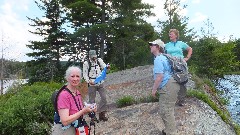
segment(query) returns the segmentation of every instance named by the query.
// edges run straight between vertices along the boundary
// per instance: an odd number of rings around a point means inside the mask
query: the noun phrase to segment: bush
[[[123,98],[119,99],[116,101],[117,107],[124,107],[129,106],[135,103],[135,101],[133,97],[129,96],[124,96]]]
[[[157,102],[159,101],[159,92],[158,94],[157,92],[156,97],[155,99],[152,95],[148,95],[150,96],[140,98],[139,101],[140,103],[144,103]]]
[[[51,102],[51,95],[54,91],[62,86],[61,84],[53,83],[36,83],[28,87],[27,85],[18,88],[15,94],[9,93],[0,96],[0,103],[2,104],[0,107],[1,112],[0,113],[0,123],[1,135],[17,135],[21,134],[26,135],[24,134],[33,135],[45,135],[50,133],[51,128],[53,121],[53,115],[54,111],[53,106]]]

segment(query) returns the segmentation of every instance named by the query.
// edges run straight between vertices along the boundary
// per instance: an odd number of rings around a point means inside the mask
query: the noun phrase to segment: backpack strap
[[[52,97],[52,99],[54,95],[54,109],[56,113],[58,113],[57,104],[57,99],[62,90],[64,90],[66,87],[66,85],[65,85],[61,87],[61,89],[53,93]]]
[[[58,97],[61,92],[61,91],[65,90],[69,92],[72,96],[79,111],[82,109],[81,105],[78,106],[77,101],[75,98],[75,97],[72,93],[66,86],[65,84],[57,93],[55,98],[54,107],[56,113],[59,114],[58,112],[57,105],[57,101]],[[80,95],[81,95],[81,94],[80,93]]]
[[[91,68],[92,66],[90,65],[92,65],[90,61],[91,60],[87,59],[89,69],[88,67],[88,76],[89,78],[89,74],[91,70]],[[101,66],[99,61],[97,57],[96,61],[97,59],[97,63],[101,70]],[[93,79],[95,78],[90,78]]]
[[[72,96],[79,111],[82,109],[80,104],[78,107],[78,105],[74,95],[72,93],[66,86],[65,89],[65,90],[69,92]]]

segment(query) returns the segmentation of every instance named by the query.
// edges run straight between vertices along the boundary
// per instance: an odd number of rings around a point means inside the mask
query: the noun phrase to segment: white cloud
[[[30,0],[21,0],[21,3],[17,0],[13,0],[9,1],[8,0],[0,2],[1,6],[0,9],[0,19],[1,17],[0,26],[0,31],[1,40],[0,44],[1,46],[4,50],[4,58],[6,59],[10,59],[20,61],[24,61],[31,60],[24,54],[31,52],[31,50],[25,46],[27,45],[29,40],[40,39],[36,36],[27,31],[32,29],[33,28],[28,25],[29,22],[25,19],[23,19],[19,16],[19,12],[21,12],[25,13],[25,11],[29,10],[28,7]]]
[[[190,20],[190,23],[197,23],[205,21],[208,17],[208,16],[203,14],[199,12],[197,12],[196,14],[195,12],[194,18]]]
[[[165,17],[164,10],[163,11],[164,1],[162,0],[158,1],[154,0],[142,0],[143,3],[147,3],[153,5],[154,7],[151,11],[157,15],[153,17],[151,17],[146,19],[146,21],[154,25],[159,18],[160,20]]]

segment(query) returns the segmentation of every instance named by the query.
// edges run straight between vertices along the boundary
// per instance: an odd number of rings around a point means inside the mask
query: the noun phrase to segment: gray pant
[[[181,103],[183,103],[185,99],[187,91],[186,84],[180,84],[180,90],[178,94],[178,101]],[[185,67],[189,67],[187,65],[187,62],[185,62],[183,63],[187,66]],[[188,68],[187,69],[188,71]]]
[[[172,77],[168,82],[159,92],[159,100],[160,112],[161,118],[162,118],[165,125],[165,129],[164,130],[167,135],[176,135],[177,133],[175,117],[174,115],[175,111],[175,104],[177,100],[177,96],[180,89],[180,86]]]
[[[101,85],[97,86],[89,86],[88,88],[89,102],[91,103],[95,103],[96,94],[97,90],[101,98],[100,101],[99,106],[97,108],[98,112],[102,112],[107,111],[108,107],[107,106],[106,94],[106,90],[104,88],[102,83]]]
[[[186,85],[185,84],[181,84],[180,87],[180,91],[178,93],[178,101],[180,102],[184,102],[186,96],[187,90]]]

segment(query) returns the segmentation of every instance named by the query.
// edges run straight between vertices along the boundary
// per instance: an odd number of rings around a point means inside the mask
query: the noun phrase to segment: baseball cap
[[[89,56],[90,58],[97,57],[96,52],[95,50],[90,50],[89,52]]]
[[[154,45],[158,45],[160,47],[164,49],[165,45],[163,41],[161,39],[157,39],[151,42],[149,42],[150,47],[151,46]]]

